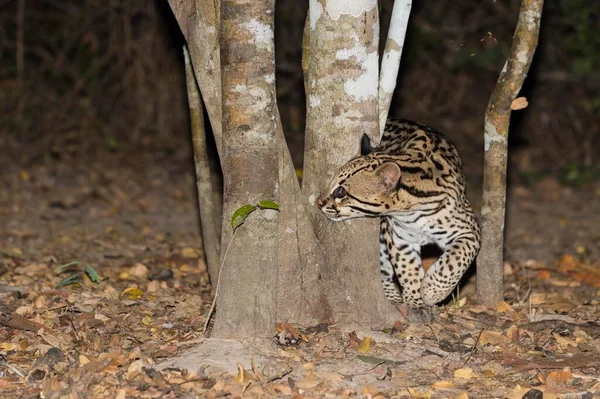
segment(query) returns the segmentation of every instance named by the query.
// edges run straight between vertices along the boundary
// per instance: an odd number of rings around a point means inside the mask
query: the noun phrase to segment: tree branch
[[[485,118],[485,132],[484,181],[482,207],[482,245],[477,262],[477,297],[480,302],[492,306],[503,299],[503,253],[505,209],[507,153],[507,146],[511,109],[511,105],[520,91],[532,61],[538,41],[541,15],[543,6],[543,0],[522,0],[518,22],[508,59],[500,75],[487,107]]]
[[[412,4],[412,0],[395,0],[392,13],[389,29],[382,61],[379,82],[379,90],[378,94],[379,102],[379,121],[380,133],[383,134],[388,116],[389,110],[397,80],[401,57],[405,39],[408,22]]]

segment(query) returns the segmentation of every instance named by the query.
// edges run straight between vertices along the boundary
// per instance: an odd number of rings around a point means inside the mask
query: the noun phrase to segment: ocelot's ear
[[[378,180],[378,185],[380,190],[386,192],[391,190],[395,188],[399,181],[401,174],[400,167],[396,163],[392,162],[386,162],[381,165],[375,170],[375,174]]]
[[[371,140],[367,134],[366,133],[362,135],[361,141],[361,145],[360,154],[363,156],[370,154],[373,150]]]

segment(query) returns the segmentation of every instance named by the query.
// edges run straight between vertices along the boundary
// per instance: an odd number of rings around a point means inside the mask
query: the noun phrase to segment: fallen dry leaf
[[[237,364],[238,369],[238,373],[236,377],[235,376],[235,381],[240,384],[245,385],[249,382],[253,380],[253,378],[248,371],[245,370],[241,364]]]
[[[367,336],[366,338],[365,336],[360,347],[358,350],[359,353],[367,353],[370,348],[371,342],[371,338]]]
[[[506,343],[510,340],[508,337],[503,335],[500,332],[485,330],[480,334],[479,344],[482,346],[489,344],[499,346],[501,346]]]
[[[517,326],[513,324],[507,329],[506,336],[513,342],[518,340],[519,338],[519,333],[518,328]]]
[[[520,110],[525,108],[528,106],[528,102],[526,98],[527,97],[519,97],[512,101],[512,102],[510,106],[511,110]]]
[[[570,371],[554,371],[549,373],[546,377],[546,384],[549,390],[555,392],[559,392],[564,391],[566,387],[573,378],[573,377]]]
[[[278,333],[285,332],[291,334],[294,338],[299,339],[305,342],[309,342],[308,337],[290,324],[285,322],[279,322],[281,323],[276,323],[276,330]]]
[[[143,295],[143,291],[140,289],[136,287],[130,287],[121,292],[121,297],[122,297],[126,295],[129,300],[135,300],[140,299]]]
[[[293,391],[292,390],[288,385],[280,384],[275,384],[273,383],[269,385],[270,387],[279,392],[283,395],[291,395]]]
[[[313,373],[309,373],[309,374],[300,380],[296,382],[296,387],[303,389],[310,389],[315,387],[323,382],[322,380],[316,377]]]
[[[129,274],[134,277],[141,278],[145,278],[148,274],[149,270],[147,266],[143,264],[138,262],[133,265],[129,270]]]
[[[469,379],[473,378],[475,374],[474,373],[473,369],[468,367],[464,367],[466,368],[460,368],[454,371],[454,378]]]
[[[451,380],[441,380],[432,384],[432,388],[437,389],[448,389],[453,387],[454,385],[453,381]]]
[[[430,399],[432,396],[433,392],[429,389],[419,390],[414,389],[414,388],[410,387],[406,388],[409,393],[411,398],[422,399]]]

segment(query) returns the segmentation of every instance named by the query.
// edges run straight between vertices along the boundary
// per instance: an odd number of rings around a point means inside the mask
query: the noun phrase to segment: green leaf
[[[73,274],[56,284],[56,288],[60,288],[68,285],[75,284],[81,284],[81,278],[82,272],[78,272],[78,273]]]
[[[99,283],[100,279],[99,273],[90,265],[87,263],[79,261],[74,261],[57,266],[54,270],[57,275],[66,271],[79,271],[58,283],[57,287],[60,287],[71,284],[75,281],[70,280],[75,276],[80,279],[80,276],[83,274],[82,271],[89,277],[91,281],[95,283]]]
[[[279,206],[276,202],[269,200],[265,200],[258,203],[258,207],[262,209],[266,209],[279,210]]]
[[[244,223],[249,214],[256,210],[256,206],[250,204],[246,204],[237,209],[234,213],[232,217],[232,221],[231,223],[234,230],[236,229]]]
[[[88,264],[85,264],[85,272],[91,281],[95,283],[99,283],[100,279],[100,277],[98,273],[93,267]]]

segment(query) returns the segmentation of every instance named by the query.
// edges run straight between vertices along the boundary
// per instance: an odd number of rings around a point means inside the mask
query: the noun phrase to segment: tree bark
[[[202,235],[202,243],[211,282],[215,285],[218,279],[220,258],[220,233],[216,210],[206,139],[206,134],[202,103],[191,63],[188,49],[184,45],[184,56],[188,99],[192,136],[192,143],[196,176],[196,183],[198,195],[198,201]]]
[[[223,118],[223,147],[221,155],[224,180],[223,228],[221,241],[223,247],[228,246],[233,232],[228,222],[236,209],[248,203],[256,204],[263,200],[279,201],[278,178],[278,157],[277,112],[274,85],[275,71],[274,43],[273,38],[275,0],[248,2],[244,0],[228,0],[221,3],[221,62]],[[222,266],[221,277],[223,281],[217,301],[217,312],[213,332],[214,336],[225,338],[272,335],[275,322],[276,300],[278,220],[277,212],[272,210],[258,210],[253,212],[239,229],[229,248],[227,258],[222,255]]]
[[[507,150],[511,105],[520,91],[532,61],[538,41],[541,15],[543,6],[543,0],[522,0],[517,26],[508,58],[489,101],[485,116],[484,181],[482,207],[482,244],[477,261],[477,293],[478,301],[492,307],[503,298],[503,254],[506,184]]]

